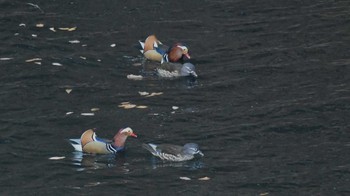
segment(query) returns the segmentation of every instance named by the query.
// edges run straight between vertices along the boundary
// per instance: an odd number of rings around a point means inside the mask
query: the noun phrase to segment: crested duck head
[[[126,140],[129,136],[134,137],[136,138],[137,136],[130,127],[125,128],[121,129],[120,129],[116,135],[114,136],[113,141],[114,145],[120,147],[124,146]]]

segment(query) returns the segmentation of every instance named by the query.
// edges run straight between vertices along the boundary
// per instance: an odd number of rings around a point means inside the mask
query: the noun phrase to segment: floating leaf
[[[139,92],[141,91],[137,92],[142,96],[145,96],[150,94],[147,92]]]
[[[142,80],[143,78],[144,77],[140,75],[136,75],[130,74],[126,76],[128,77],[126,78],[133,80]]]
[[[265,193],[260,193],[259,195],[261,196],[265,196],[270,194],[267,192],[263,192]]]
[[[30,62],[39,61],[43,60],[40,58],[32,58],[34,59],[29,59],[24,62]]]
[[[116,44],[111,44],[110,47],[116,47]]]
[[[96,114],[92,113],[81,113],[82,116],[94,116]]]
[[[152,92],[152,93],[146,96],[146,97],[150,97],[162,95],[164,93],[162,92]]]
[[[91,108],[90,110],[93,112],[98,111],[101,109],[99,108]]]
[[[78,40],[70,40],[69,43],[74,44],[80,43],[80,41]]]
[[[172,106],[172,109],[175,110],[179,109],[179,107],[177,106]]]
[[[52,27],[50,28],[48,29],[54,32],[56,32],[56,31],[54,27]]]
[[[65,90],[67,94],[70,94],[72,90],[73,89],[67,89]]]
[[[53,157],[50,157],[49,160],[60,160],[65,158],[65,156],[57,156]]]
[[[6,57],[2,57],[4,58],[0,58],[1,62],[2,61],[12,60],[14,58]]]
[[[118,107],[123,107],[121,108],[128,109],[134,108],[138,105],[132,104],[121,104],[123,105],[118,105]]]
[[[182,180],[187,180],[187,181],[192,179],[188,177],[178,177]]]
[[[55,62],[53,63],[52,64],[52,65],[57,66],[62,66],[62,64]]]
[[[36,27],[40,28],[44,27],[44,24],[40,23],[39,23],[35,25],[37,26]]]
[[[210,178],[206,176],[207,177],[198,178],[198,180],[207,181],[205,180],[210,180]]]
[[[139,105],[135,107],[139,109],[145,109],[149,107],[144,105],[143,105]]]
[[[66,31],[74,31],[78,28],[76,27],[69,28],[67,27],[62,27],[60,28],[59,29],[59,30]]]

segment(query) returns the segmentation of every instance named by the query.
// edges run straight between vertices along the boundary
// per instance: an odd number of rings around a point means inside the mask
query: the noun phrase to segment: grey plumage
[[[144,148],[150,152],[155,156],[158,157],[163,160],[174,161],[184,161],[193,159],[196,154],[198,154],[202,156],[204,156],[204,155],[199,149],[197,144],[193,143],[189,143],[182,146],[170,144],[161,144],[157,145],[155,144],[149,143],[147,144],[142,144],[143,148]]]

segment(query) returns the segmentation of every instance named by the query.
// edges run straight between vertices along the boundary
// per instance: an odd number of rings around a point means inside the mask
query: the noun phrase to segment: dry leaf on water
[[[98,111],[101,109],[99,108],[91,108],[92,113],[93,112]]]
[[[210,178],[206,176],[207,177],[198,178],[198,180],[207,181],[205,180],[210,180]]]
[[[163,92],[152,92],[152,93],[144,97],[149,97],[158,96],[163,94]]]
[[[55,62],[53,63],[52,64],[52,65],[57,66],[62,66],[62,64]]]
[[[44,24],[40,23],[39,23],[35,25],[37,26],[36,27],[40,28],[44,27]]]
[[[145,109],[149,107],[144,105],[143,105],[139,105],[135,107],[139,109]]]
[[[70,28],[66,27],[63,27],[59,28],[59,30],[64,31],[74,31],[78,28],[76,27],[72,27]]]
[[[32,58],[34,59],[29,59],[24,62],[30,62],[39,61],[43,60],[40,58]]]
[[[147,92],[139,92],[141,91],[137,92],[142,96],[145,96],[150,94]]]
[[[60,156],[56,156],[54,157],[50,157],[49,160],[60,160],[65,158],[65,156],[62,156],[58,157]]]
[[[127,78],[131,80],[142,80],[143,78],[144,77],[140,75],[136,75],[130,74],[126,76],[128,77]]]
[[[2,61],[12,60],[14,58],[2,57],[4,58],[0,58],[1,62]]]
[[[92,113],[81,113],[82,116],[94,116],[96,114]]]
[[[187,181],[192,179],[188,177],[178,177],[182,180],[187,180]]]
[[[73,90],[71,89],[67,89],[65,90],[67,94],[71,94],[69,93]]]

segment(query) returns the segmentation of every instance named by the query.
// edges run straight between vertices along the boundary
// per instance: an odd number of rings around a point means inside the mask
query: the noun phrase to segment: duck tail
[[[76,151],[82,152],[82,148],[80,139],[68,139],[68,142],[73,146]]]
[[[142,54],[144,53],[144,51],[145,43],[139,40],[140,45],[137,46],[139,47],[137,47]]]
[[[154,155],[158,154],[157,153],[156,148],[157,146],[153,144],[149,143],[148,144],[144,143],[142,145],[143,149],[144,148],[150,152]]]

